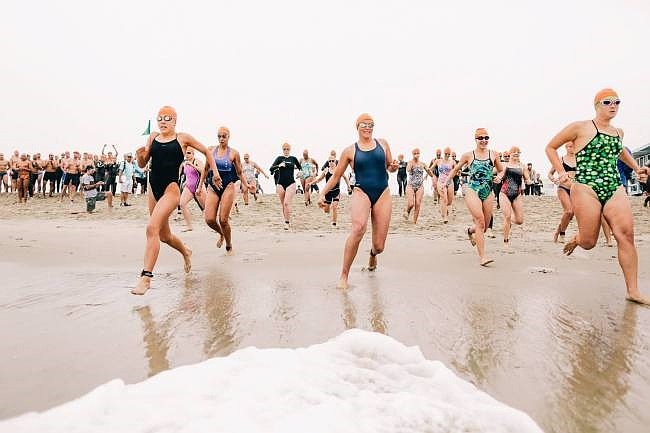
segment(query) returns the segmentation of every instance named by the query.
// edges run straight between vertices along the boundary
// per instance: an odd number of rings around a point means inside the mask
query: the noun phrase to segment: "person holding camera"
[[[110,190],[98,192],[98,187],[104,185],[104,181],[97,181],[96,183],[93,176],[94,172],[94,168],[91,164],[85,167],[85,173],[81,178],[81,184],[86,202],[86,210],[89,214],[94,212],[96,205],[96,201],[107,201],[109,209],[112,208],[112,202],[113,196]]]

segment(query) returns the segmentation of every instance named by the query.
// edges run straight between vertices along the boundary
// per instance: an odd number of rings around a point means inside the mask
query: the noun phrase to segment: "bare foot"
[[[144,295],[150,287],[150,284],[151,278],[146,276],[142,276],[135,287],[131,290],[131,293],[135,295]]]
[[[480,263],[481,266],[486,267],[491,263],[495,262],[494,261],[493,259],[482,259]]]
[[[227,256],[231,256],[233,255],[232,246],[230,246],[226,245],[225,250],[226,248],[226,254]]]
[[[475,243],[474,235],[471,231],[471,228],[467,228],[467,233],[469,240],[470,241],[472,246],[476,246],[476,241]]]
[[[647,298],[639,294],[640,295],[630,295],[629,293],[626,297],[627,301],[643,305],[650,305],[650,299]]]
[[[564,245],[563,250],[564,254],[568,256],[572,254],[572,253],[578,245],[577,239],[577,235],[575,235],[571,240]]]
[[[191,261],[192,251],[188,248],[186,246],[187,253],[188,254],[183,256],[184,262],[184,269],[185,273],[189,273],[191,270]]]
[[[186,232],[193,231],[193,228],[191,227],[185,227],[181,229],[181,232]]]
[[[345,290],[348,289],[348,283],[347,278],[344,278],[342,276],[336,286],[337,289]]]
[[[220,237],[216,244],[217,248],[221,248],[221,247],[223,244],[224,240],[224,236],[222,235],[220,235]]]
[[[368,264],[367,270],[370,271],[375,271],[377,267],[377,259],[376,255],[374,255],[370,254]]]

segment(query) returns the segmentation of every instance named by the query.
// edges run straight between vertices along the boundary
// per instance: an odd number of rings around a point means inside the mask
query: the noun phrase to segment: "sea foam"
[[[352,329],[324,343],[297,349],[269,349],[245,348],[223,358],[217,358],[163,372],[141,383],[126,385],[120,380],[114,380],[98,387],[84,396],[42,413],[30,413],[0,423],[0,431],[13,433],[32,432],[90,433],[99,432],[161,432],[311,432],[419,432],[504,432],[521,433],[542,431],[525,413],[506,406],[457,376],[440,362],[426,360],[417,347],[408,347],[385,335]]]

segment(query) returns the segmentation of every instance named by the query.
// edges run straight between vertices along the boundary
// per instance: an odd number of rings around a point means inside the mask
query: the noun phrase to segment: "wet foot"
[[[480,263],[481,266],[486,267],[491,263],[495,262],[494,261],[493,259],[482,259]]]
[[[628,294],[626,297],[627,301],[643,305],[649,305],[650,307],[650,299],[647,298],[639,294],[640,295],[632,295]]]
[[[231,246],[226,245],[225,250],[226,248],[226,254],[227,256],[231,256],[233,255],[232,246],[230,245]]]
[[[186,247],[187,254],[183,256],[184,262],[184,269],[185,273],[189,273],[191,270],[191,261],[192,251],[188,248]]]
[[[367,270],[370,271],[375,271],[377,267],[377,259],[376,255],[373,255],[371,251],[369,258]]]
[[[337,289],[345,290],[348,289],[348,283],[347,278],[345,278],[341,277],[336,286]]]
[[[563,249],[563,253],[567,255],[568,256],[572,254],[575,249],[578,245],[577,236],[574,236],[571,240],[564,245]]]
[[[221,247],[223,244],[224,240],[224,236],[222,234],[216,244],[217,248],[221,248]]]
[[[284,226],[284,230],[287,230],[288,231],[290,227],[289,221],[285,221]]]
[[[472,246],[476,246],[476,242],[474,238],[474,234],[472,233],[471,228],[467,228],[467,232],[468,238]]]
[[[131,293],[135,295],[144,295],[150,287],[150,284],[151,278],[144,276],[142,276],[135,287],[131,290]]]

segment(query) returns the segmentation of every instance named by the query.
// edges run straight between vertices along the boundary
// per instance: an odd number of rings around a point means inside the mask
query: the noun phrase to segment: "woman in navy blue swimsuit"
[[[146,145],[136,150],[137,164],[143,169],[151,159],[148,201],[150,217],[146,230],[147,239],[144,257],[144,266],[137,284],[130,292],[141,296],[149,289],[154,267],[158,257],[161,241],[168,244],[183,255],[185,273],[189,272],[191,268],[191,251],[171,232],[168,220],[173,210],[177,208],[180,198],[180,190],[177,182],[180,166],[184,159],[185,152],[188,146],[205,155],[210,167],[216,169],[215,162],[206,147],[189,134],[176,131],[176,123],[177,115],[174,108],[166,106],[159,110],[157,118],[158,127],[160,132],[153,133],[148,137]],[[222,180],[218,177],[214,179],[215,185],[220,185]]]
[[[208,192],[205,202],[204,218],[207,225],[220,235],[217,245],[220,249],[225,239],[226,247],[226,255],[232,255],[232,249],[231,228],[229,222],[229,218],[235,198],[235,183],[241,179],[243,189],[248,189],[246,178],[242,174],[242,166],[239,152],[228,145],[230,134],[229,129],[223,126],[218,129],[217,134],[219,145],[209,147],[208,150],[215,162],[221,183],[219,187],[215,186],[213,182],[214,172],[207,163],[202,176],[201,183],[205,178]]]
[[[388,188],[388,175],[387,170],[394,173],[398,168],[398,162],[392,159],[390,148],[386,140],[382,139],[373,139],[374,121],[370,115],[364,113],[357,118],[356,125],[359,141],[346,148],[341,155],[339,164],[319,196],[319,206],[324,207],[327,193],[338,184],[348,165],[354,170],[356,180],[351,200],[351,218],[352,228],[345,244],[343,263],[339,282],[336,287],[345,290],[348,286],[349,271],[367,227],[368,215],[372,219],[372,243],[368,266],[368,271],[375,271],[377,264],[376,256],[384,250],[385,243],[390,222],[392,206],[390,192]]]

